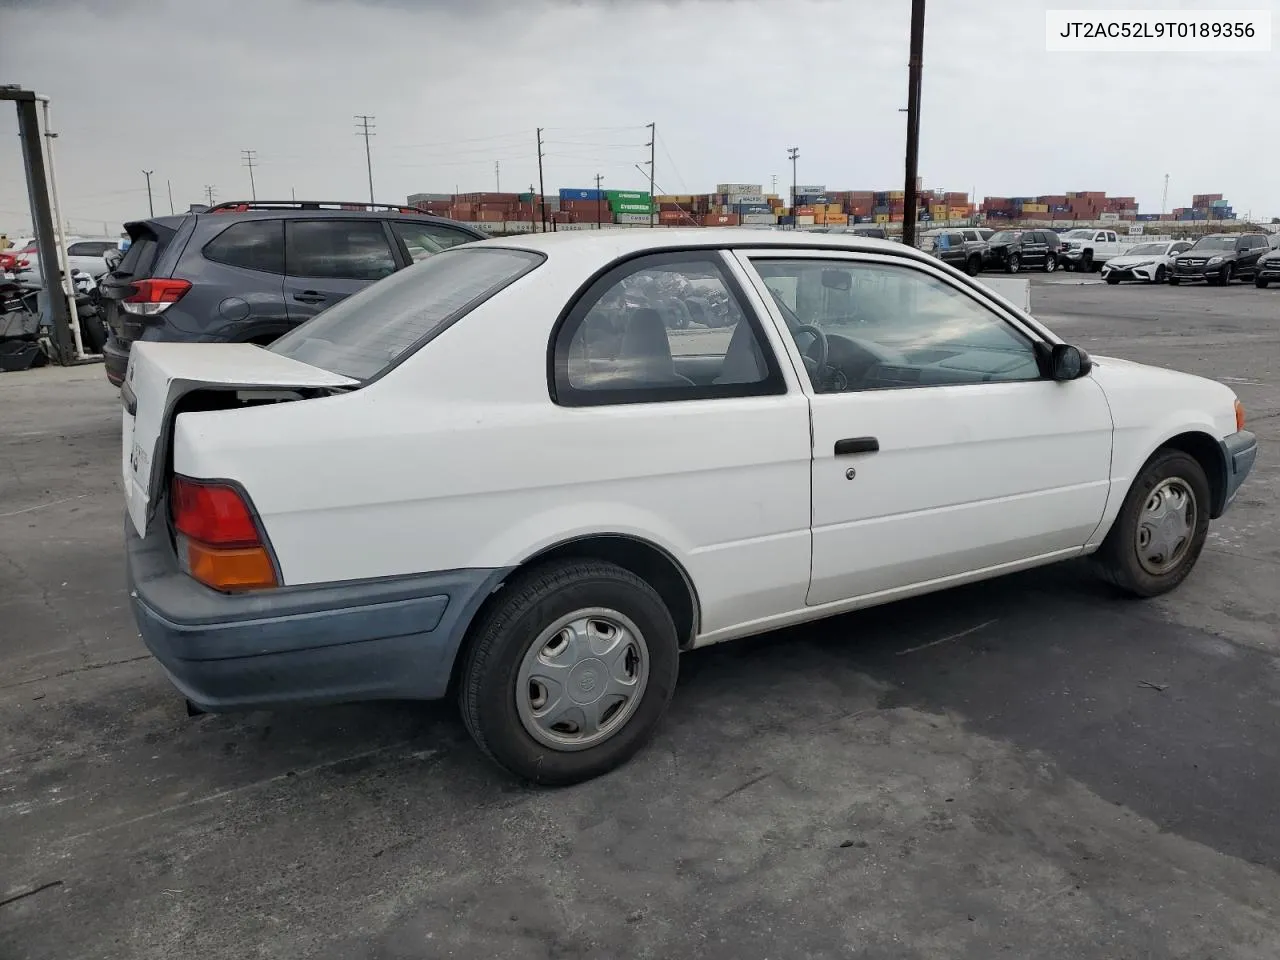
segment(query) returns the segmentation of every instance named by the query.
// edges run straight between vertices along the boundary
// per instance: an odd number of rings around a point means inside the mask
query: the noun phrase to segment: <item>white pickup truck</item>
[[[1129,247],[1129,242],[1123,242],[1114,230],[1090,228],[1086,229],[1073,229],[1061,235],[1062,247],[1059,253],[1059,267],[1090,272],[1101,269],[1102,265],[1113,257],[1121,255]]]

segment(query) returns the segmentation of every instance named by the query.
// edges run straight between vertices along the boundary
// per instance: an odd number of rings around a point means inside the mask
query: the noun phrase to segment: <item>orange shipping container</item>
[[[708,214],[704,219],[704,226],[735,226],[739,224],[739,217],[735,214]]]
[[[806,206],[798,206],[795,211],[797,216],[810,216],[815,215],[817,211],[815,206]]]
[[[844,225],[848,223],[848,216],[843,213],[827,213],[825,219],[825,223],[828,225]]]

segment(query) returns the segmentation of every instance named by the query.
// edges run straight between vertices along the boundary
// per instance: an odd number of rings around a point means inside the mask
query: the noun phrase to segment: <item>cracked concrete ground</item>
[[[1280,290],[1084,286],[1038,280],[1033,303],[1060,334],[1090,349],[1227,379],[1238,391],[1264,444],[1256,471],[1191,577],[1176,594],[1148,603],[1118,600],[1073,563],[687,655],[672,712],[654,744],[620,772],[582,787],[551,792],[514,785],[477,756],[449,705],[383,704],[192,719],[136,638],[121,580],[118,401],[97,367],[0,375],[0,957],[7,959],[226,957],[411,958],[655,957],[747,958],[1268,958],[1280,957],[1280,598],[1280,496]]]

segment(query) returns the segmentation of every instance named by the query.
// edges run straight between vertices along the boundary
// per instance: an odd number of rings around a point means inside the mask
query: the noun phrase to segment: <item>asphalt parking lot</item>
[[[449,705],[383,704],[192,718],[137,639],[122,583],[118,400],[97,366],[0,375],[0,958],[320,957],[325,958],[974,958],[1269,958],[1280,957],[1280,453],[1280,290],[1112,287],[1063,275],[1035,279],[1034,311],[1084,348],[1215,377],[1235,387],[1264,446],[1254,473],[1231,512],[1215,525],[1198,569],[1176,594],[1146,603],[1118,599],[1073,563],[687,655],[671,713],[655,743],[620,772],[583,786],[551,792],[513,784],[478,756]]]

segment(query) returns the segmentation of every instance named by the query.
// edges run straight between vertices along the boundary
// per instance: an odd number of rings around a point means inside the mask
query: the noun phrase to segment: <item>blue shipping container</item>
[[[796,197],[796,206],[802,206],[820,204],[825,204],[830,202],[826,195],[802,194]]]
[[[584,200],[585,201],[598,201],[604,199],[604,191],[593,189],[568,189],[562,188],[559,192],[559,196],[562,201]]]
[[[794,224],[794,217],[787,215],[783,215],[778,217],[778,224],[782,226],[790,226]]]
[[[1154,214],[1138,214],[1136,218],[1137,222],[1156,222],[1160,220],[1160,215]]]

